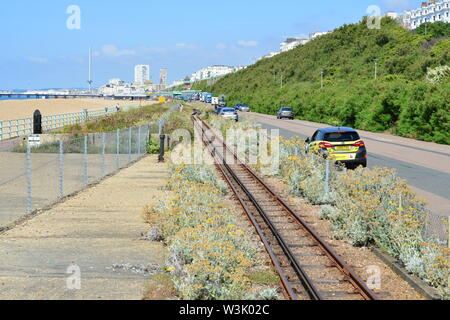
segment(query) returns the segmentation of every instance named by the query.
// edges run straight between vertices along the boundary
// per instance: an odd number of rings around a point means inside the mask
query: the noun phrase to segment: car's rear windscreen
[[[356,132],[336,132],[332,133],[328,133],[324,135],[324,141],[333,142],[348,142],[360,140],[360,135]]]

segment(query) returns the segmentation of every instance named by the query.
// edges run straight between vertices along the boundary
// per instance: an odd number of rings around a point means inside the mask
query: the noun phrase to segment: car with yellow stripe
[[[348,127],[331,127],[329,128],[322,128],[316,131],[312,137],[306,140],[307,146],[307,153],[313,153],[318,154],[335,162],[344,164],[348,168],[355,168],[360,166],[367,167],[367,150],[364,142],[356,130]]]

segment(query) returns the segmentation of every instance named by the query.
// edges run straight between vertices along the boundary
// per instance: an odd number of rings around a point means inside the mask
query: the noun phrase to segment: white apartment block
[[[321,36],[330,33],[328,32],[318,32],[310,34],[308,39],[300,38],[289,38],[280,44],[280,52],[286,52],[291,50],[299,46],[300,46],[304,45],[310,41],[315,39]],[[266,56],[262,58],[267,58],[267,56]]]
[[[154,84],[148,83],[144,84],[134,83],[128,83],[119,79],[115,78],[110,80],[109,83],[103,86],[98,89],[98,93],[102,94],[106,96],[129,95],[142,95],[147,93],[145,92],[151,92],[158,91],[165,88],[165,86],[158,84]]]
[[[308,39],[296,38],[288,38],[288,39],[281,43],[280,46],[280,52],[286,52],[291,50],[301,45],[302,45],[306,44],[309,40]]]
[[[160,85],[165,87],[166,85],[167,87],[168,81],[168,70],[166,69],[160,69]]]
[[[148,65],[139,65],[135,66],[135,78],[134,82],[138,84],[144,84],[148,81],[150,80],[150,66]]]
[[[418,28],[421,24],[429,22],[431,23],[440,21],[443,22],[450,23],[450,0],[431,0],[428,3],[423,1],[422,7],[414,10],[406,11],[403,15],[403,25],[407,28],[411,30]]]
[[[282,52],[270,52],[270,53],[258,59],[257,61],[262,61],[260,60],[271,58],[281,53]]]
[[[192,74],[191,78],[191,82],[199,81],[216,77],[225,75],[231,73],[235,71],[235,68],[230,66],[216,65],[212,66],[210,66],[202,69]]]
[[[316,32],[309,35],[309,39],[310,41],[315,39],[319,37],[330,33],[329,31],[327,32]]]

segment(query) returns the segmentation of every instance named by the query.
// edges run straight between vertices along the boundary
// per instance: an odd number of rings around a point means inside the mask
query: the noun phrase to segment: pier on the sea
[[[80,93],[72,93],[68,94],[64,93],[26,93],[4,92],[0,92],[0,98],[19,99],[67,99],[90,98],[101,98],[115,100],[147,100],[151,99],[151,96],[145,95],[128,95],[126,94],[122,95],[106,96],[98,94]]]

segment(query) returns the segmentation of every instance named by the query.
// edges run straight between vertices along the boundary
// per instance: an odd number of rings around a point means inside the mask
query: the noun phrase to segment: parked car
[[[221,111],[223,108],[224,107],[217,107],[216,110],[216,114],[219,115]]]
[[[224,96],[220,96],[219,99],[218,106],[221,107],[226,107],[227,103],[226,100]]]
[[[323,128],[316,131],[314,135],[306,140],[307,145],[306,150],[307,153],[315,153],[339,163],[344,164],[347,168],[352,169],[356,168],[360,166],[367,167],[367,150],[364,142],[360,137],[358,133],[355,129],[344,127],[333,127],[329,128]]]
[[[277,113],[277,119],[289,119],[294,120],[295,115],[292,108],[286,107],[281,107]]]
[[[245,105],[241,105],[239,109],[239,111],[244,112],[250,112],[250,108],[249,106],[244,104]]]
[[[234,120],[237,122],[239,121],[239,117],[237,113],[236,109],[232,108],[228,108],[227,107],[220,109],[219,115],[222,117]]]

